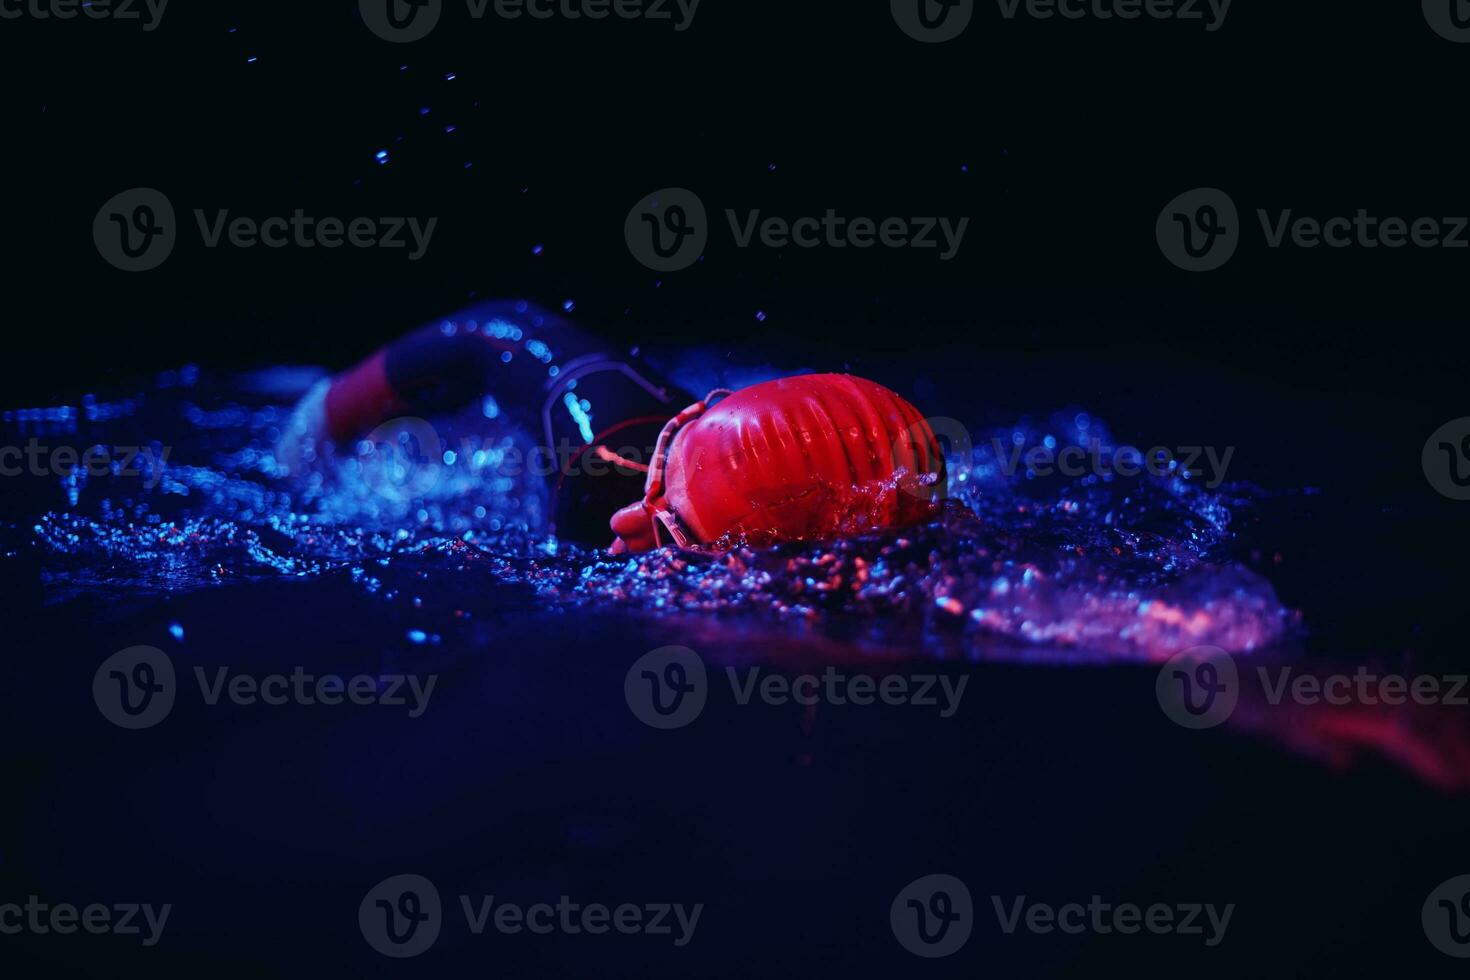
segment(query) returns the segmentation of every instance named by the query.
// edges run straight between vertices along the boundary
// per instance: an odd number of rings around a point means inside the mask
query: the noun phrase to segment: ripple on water
[[[454,610],[422,607],[420,633],[450,636],[477,612],[494,613],[511,587],[549,618],[575,608],[732,623],[759,631],[816,630],[871,641],[883,649],[939,655],[1159,660],[1196,643],[1249,652],[1278,642],[1294,619],[1264,578],[1233,560],[1231,520],[1254,505],[1261,492],[1231,484],[1212,491],[1179,474],[1064,479],[1031,475],[1013,464],[1008,446],[1109,440],[1102,422],[1074,409],[976,437],[973,451],[949,458],[953,498],[939,521],[898,532],[706,555],[669,551],[618,557],[546,536],[547,495],[540,477],[519,472],[532,443],[477,406],[461,415],[380,433],[381,443],[288,472],[271,450],[290,417],[282,390],[259,394],[186,371],[165,373],[150,390],[109,400],[89,396],[74,406],[11,410],[2,416],[7,445],[153,447],[126,466],[116,450],[106,468],[24,477],[5,530],[8,555],[32,554],[42,562],[48,596],[59,603],[82,591],[116,596],[191,591],[242,580],[346,576],[368,601],[413,601],[403,582],[431,575],[456,577]]]

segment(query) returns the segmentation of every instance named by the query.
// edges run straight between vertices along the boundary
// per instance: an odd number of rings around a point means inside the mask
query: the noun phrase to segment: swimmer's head
[[[902,397],[875,382],[847,375],[815,374],[764,382],[734,393],[719,389],[681,412],[664,425],[649,465],[643,500],[618,510],[611,522],[615,554],[650,550],[667,543],[697,550],[724,550],[737,545],[823,539],[913,525],[934,519],[946,492],[944,458],[928,420]]]

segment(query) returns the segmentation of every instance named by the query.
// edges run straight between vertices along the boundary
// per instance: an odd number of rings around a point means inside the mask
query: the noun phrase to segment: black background
[[[7,122],[0,158],[8,189],[3,245],[6,407],[52,403],[188,362],[223,371],[294,362],[343,367],[407,329],[480,298],[525,296],[552,307],[574,299],[575,317],[596,331],[668,355],[695,344],[741,361],[925,379],[933,410],[997,422],[1074,403],[1110,420],[1120,437],[1168,445],[1240,445],[1234,474],[1276,487],[1323,487],[1327,502],[1278,546],[1290,559],[1272,578],[1286,605],[1334,610],[1310,625],[1341,656],[1408,649],[1463,664],[1465,508],[1432,493],[1419,466],[1428,434],[1467,410],[1464,286],[1470,250],[1266,248],[1256,208],[1325,218],[1357,211],[1408,218],[1468,215],[1462,93],[1470,51],[1432,33],[1416,3],[1347,6],[1236,0],[1219,32],[1198,21],[1006,20],[983,2],[965,35],[944,45],[921,45],[897,30],[886,3],[703,0],[690,31],[642,21],[468,21],[455,3],[429,40],[391,46],[364,29],[351,2],[208,4],[173,0],[156,32],[114,21],[0,20]],[[942,264],[932,252],[736,249],[722,220],[725,207],[777,215],[966,216],[972,219],[959,257]],[[202,248],[192,209],[265,217],[304,208],[312,216],[438,216],[428,255],[410,263],[401,251]],[[651,274],[627,253],[622,220],[639,198],[667,185],[695,189],[716,219],[705,261],[681,273]],[[1174,195],[1201,185],[1228,191],[1246,223],[1245,242],[1223,270],[1189,275],[1165,261],[1154,238],[1154,218]],[[167,193],[181,220],[181,243],[160,269],[129,275],[106,264],[92,244],[91,221],[107,198],[137,185]],[[1257,867],[1281,867],[1285,908],[1302,846],[1321,892],[1353,885],[1352,866],[1332,856],[1363,844],[1349,830],[1322,830],[1322,851],[1277,837]],[[1217,844],[1265,813],[1288,782],[1332,812],[1337,784],[1289,771],[1209,812]],[[1381,826],[1395,845],[1373,853],[1371,877],[1386,881],[1414,829],[1385,795],[1381,813],[1355,812],[1351,828]],[[1399,942],[1421,944],[1411,910],[1358,942],[1383,964]],[[1235,951],[1227,968],[1274,975],[1264,951]],[[1419,864],[1403,890],[1418,894],[1439,881]],[[1446,812],[1415,796],[1411,821]],[[548,774],[530,788],[554,810]],[[850,773],[844,794],[871,787],[863,773]],[[1447,847],[1441,878],[1465,869]],[[1298,946],[1290,962],[1305,971],[1315,954]],[[1337,937],[1333,964],[1357,955]],[[1319,903],[1302,913],[1312,923],[1331,917]],[[780,942],[803,949],[795,926]],[[747,798],[752,822],[769,814]]]
[[[696,344],[738,364],[862,372],[906,391],[927,410],[980,426],[1075,404],[1108,420],[1118,438],[1145,444],[1239,446],[1230,474],[1274,487],[1321,487],[1335,494],[1337,534],[1314,533],[1308,547],[1330,568],[1361,550],[1361,522],[1390,510],[1413,529],[1382,534],[1396,553],[1353,575],[1282,583],[1284,599],[1303,605],[1312,593],[1340,596],[1348,618],[1386,590],[1416,604],[1452,645],[1464,621],[1453,598],[1465,523],[1457,505],[1426,490],[1419,452],[1435,428],[1466,413],[1463,285],[1470,249],[1268,249],[1255,212],[1417,218],[1470,214],[1457,93],[1470,50],[1437,36],[1416,4],[1377,10],[1236,2],[1217,32],[1201,21],[1004,18],[988,3],[956,41],[921,45],[898,30],[887,5],[704,0],[689,31],[663,21],[472,20],[453,2],[427,40],[390,45],[368,32],[352,3],[169,6],[157,31],[115,21],[4,20],[13,121],[2,165],[12,173],[7,243],[8,405],[45,404],[189,362],[220,371],[293,362],[343,368],[401,332],[481,298],[525,297],[555,308],[570,299],[586,327],[666,358]],[[941,263],[933,251],[735,248],[723,211],[769,215],[966,216],[972,220],[957,258]],[[204,249],[192,210],[265,218],[300,209],[312,216],[440,218],[426,257],[410,263],[401,249]],[[669,185],[699,193],[714,224],[704,261],[682,272],[654,274],[631,258],[623,238],[623,218],[642,197]],[[1154,236],[1155,217],[1176,194],[1203,185],[1230,193],[1246,226],[1235,258],[1214,273],[1185,273],[1164,260]],[[125,274],[104,262],[92,244],[91,219],[114,193],[139,185],[164,191],[180,217],[180,243],[158,270]]]
[[[644,21],[471,21],[455,3],[428,40],[393,46],[370,34],[351,3],[170,6],[156,31],[114,21],[3,21],[12,121],[3,165],[12,175],[6,270],[12,403],[41,402],[183,362],[221,369],[284,363],[349,364],[386,339],[480,297],[525,296],[553,306],[574,299],[581,322],[625,342],[670,347],[697,342],[807,367],[879,371],[895,359],[963,371],[982,403],[1018,410],[1077,402],[1107,414],[1123,434],[1196,443],[1235,444],[1274,432],[1284,437],[1258,454],[1300,482],[1303,455],[1314,479],[1418,481],[1417,451],[1434,428],[1460,414],[1465,250],[1267,248],[1254,209],[1310,215],[1446,216],[1467,213],[1456,92],[1470,51],[1437,37],[1414,4],[1369,12],[1237,2],[1216,33],[1199,21],[1005,20],[988,4],[958,40],[924,46],[901,33],[884,5],[703,2],[690,30]],[[415,215],[441,219],[426,257],[410,263],[402,250],[204,249],[192,210],[265,218],[300,208],[312,216]],[[972,219],[960,255],[946,264],[931,251],[735,248],[724,209],[775,215],[966,216]],[[1187,274],[1165,261],[1154,239],[1154,218],[1178,192],[1215,185],[1233,196],[1247,228],[1235,259],[1214,273]],[[622,239],[623,218],[640,197],[668,185],[700,193],[715,225],[703,263],[661,276],[634,262]],[[180,216],[180,244],[160,269],[130,275],[105,264],[92,245],[91,220],[108,197],[135,185],[162,189]]]
[[[1415,6],[1361,13],[1308,5],[1271,9],[1237,0],[1220,31],[1181,21],[1004,20],[986,4],[960,39],[924,46],[899,33],[885,4],[705,3],[687,32],[647,21],[470,21],[454,3],[428,40],[391,46],[367,32],[350,3],[170,6],[155,32],[115,21],[5,21],[13,119],[4,166],[13,174],[9,271],[21,352],[44,355],[66,336],[65,378],[191,360],[219,366],[303,360],[332,364],[478,295],[527,295],[552,305],[573,297],[586,323],[641,339],[807,344],[856,352],[899,346],[962,350],[983,378],[987,350],[1015,347],[1039,354],[1085,348],[1110,368],[1154,376],[1220,367],[1301,385],[1380,380],[1454,364],[1437,329],[1457,323],[1462,259],[1454,250],[1267,250],[1253,218],[1257,206],[1325,217],[1357,210],[1414,218],[1467,212],[1455,98],[1467,51],[1434,35]],[[946,215],[972,218],[962,254],[947,264],[927,253],[735,249],[719,215],[727,207],[773,214]],[[410,213],[441,218],[429,255],[411,264],[398,252],[203,249],[190,214],[195,207],[261,217],[293,211],[345,217]],[[705,263],[681,273],[655,277],[626,253],[622,218],[641,195],[672,184],[697,190],[718,221]],[[1152,223],[1169,198],[1194,186],[1218,186],[1232,195],[1251,228],[1235,260],[1214,274],[1183,274],[1158,254]],[[130,186],[155,186],[171,197],[185,227],[175,255],[150,274],[124,274],[103,263],[91,245],[90,220],[107,197]],[[29,390],[45,391],[49,372],[26,372]]]

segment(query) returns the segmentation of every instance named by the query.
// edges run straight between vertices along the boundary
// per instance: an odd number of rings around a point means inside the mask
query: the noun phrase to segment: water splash
[[[1232,519],[1259,499],[1259,491],[1229,484],[1212,491],[1177,468],[1133,477],[1093,473],[1072,480],[1017,467],[1008,446],[1110,441],[1102,422],[1074,409],[976,436],[972,450],[950,453],[952,499],[939,521],[900,532],[764,548],[739,547],[719,556],[665,550],[629,559],[547,536],[547,481],[528,464],[534,444],[479,404],[454,417],[407,421],[294,472],[273,454],[294,400],[316,375],[283,368],[241,380],[200,379],[196,371],[168,372],[147,390],[122,397],[4,413],[5,445],[156,446],[157,472],[121,466],[64,472],[49,461],[24,477],[18,519],[5,528],[6,553],[40,561],[49,601],[62,602],[82,591],[127,595],[185,592],[248,580],[346,578],[370,601],[415,602],[420,634],[449,637],[477,614],[499,609],[509,588],[548,618],[581,608],[688,620],[692,630],[714,623],[757,631],[814,631],[844,638],[853,646],[910,655],[1161,661],[1186,646],[1209,643],[1242,653],[1277,644],[1293,622],[1267,581],[1233,556]],[[423,604],[426,579],[453,602]]]

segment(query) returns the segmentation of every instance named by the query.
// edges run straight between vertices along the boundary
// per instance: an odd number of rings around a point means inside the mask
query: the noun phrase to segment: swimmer
[[[689,549],[721,550],[735,544],[814,539],[918,523],[933,516],[944,491],[944,462],[929,424],[911,404],[874,382],[843,375],[808,375],[758,384],[735,393],[716,391],[700,401],[661,378],[634,353],[620,354],[563,318],[523,302],[492,301],[417,329],[312,389],[297,405],[275,455],[289,471],[308,467],[328,446],[351,443],[390,419],[454,411],[486,397],[555,459],[575,461],[581,453],[595,453],[606,465],[593,475],[591,466],[562,465],[553,477],[553,532],[570,539],[606,544],[611,524],[614,553],[644,551],[670,543]],[[648,463],[611,450],[617,446],[646,446],[654,450]]]

